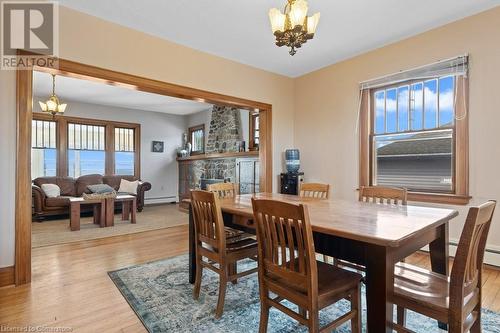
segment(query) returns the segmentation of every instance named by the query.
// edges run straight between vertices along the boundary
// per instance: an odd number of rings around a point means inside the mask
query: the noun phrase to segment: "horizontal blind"
[[[75,150],[82,150],[105,151],[105,126],[100,126],[80,124],[68,123],[68,149]]]
[[[445,76],[467,76],[468,70],[468,55],[463,55],[431,64],[403,71],[378,78],[366,81],[360,83],[360,90],[377,88],[412,80],[422,80]]]
[[[32,120],[32,148],[41,148],[56,149],[56,121]]]
[[[134,129],[128,128],[117,128],[119,127],[115,128],[115,151],[124,152],[134,152],[135,150],[134,133]]]

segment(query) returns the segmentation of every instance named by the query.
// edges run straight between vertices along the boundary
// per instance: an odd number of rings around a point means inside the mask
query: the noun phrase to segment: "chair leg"
[[[228,265],[228,272],[230,276],[233,275],[237,274],[237,262],[235,262]],[[237,279],[235,279],[230,282],[233,284],[237,284]]]
[[[397,306],[397,324],[401,325],[401,326],[405,327],[406,323],[406,309],[400,306]]]
[[[261,301],[261,309],[260,318],[259,329],[259,333],[265,333],[267,332],[269,313],[269,307],[266,301]]]
[[[196,301],[199,297],[202,279],[203,267],[200,263],[201,263],[201,258],[196,258],[197,265],[196,266],[196,270],[195,283],[193,293],[193,297]]]
[[[476,311],[477,311],[477,316],[476,320],[472,326],[471,325],[470,332],[473,333],[480,333],[482,332],[481,323],[481,306],[479,305],[473,310]]]
[[[319,333],[319,312],[317,307],[315,309],[313,308],[312,307],[310,312],[309,310],[309,333]]]
[[[359,284],[358,286],[354,291],[351,296],[351,311],[356,311],[356,315],[351,319],[351,329],[352,333],[360,333],[361,331],[361,289],[360,291],[361,286]]]
[[[224,267],[222,271],[221,271],[219,283],[219,290],[218,301],[216,311],[216,316],[215,314],[216,319],[218,319],[222,316],[224,307],[226,289],[227,285],[227,267]]]

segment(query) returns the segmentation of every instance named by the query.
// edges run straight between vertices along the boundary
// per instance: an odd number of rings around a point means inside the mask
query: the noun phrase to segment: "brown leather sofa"
[[[40,221],[43,217],[57,215],[69,214],[69,197],[79,197],[86,193],[90,193],[87,188],[88,185],[101,184],[107,184],[118,191],[122,179],[133,181],[138,179],[133,176],[104,176],[96,174],[80,176],[79,178],[63,177],[40,177],[33,180],[32,188],[33,206],[33,218]],[[137,189],[137,211],[142,212],[144,205],[144,200],[145,192],[151,189],[151,184],[148,182],[141,182]],[[55,184],[59,186],[61,190],[61,196],[53,198],[47,197],[41,188],[42,184]],[[85,211],[85,206],[83,206],[81,211]]]

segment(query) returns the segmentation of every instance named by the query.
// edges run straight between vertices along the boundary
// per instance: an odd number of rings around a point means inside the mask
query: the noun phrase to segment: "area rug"
[[[137,213],[137,224],[132,224],[128,221],[121,221],[121,214],[116,214],[113,227],[100,228],[98,225],[93,224],[93,217],[81,217],[81,229],[78,231],[71,231],[68,218],[46,220],[42,222],[32,222],[32,248],[75,242],[104,238],[168,228],[176,226],[188,224],[188,215],[184,212],[179,210],[177,205],[171,204],[164,204],[166,205],[146,206],[143,212]]]
[[[258,332],[260,312],[258,284],[257,276],[253,275],[240,279],[236,285],[228,284],[223,317],[219,320],[214,319],[214,311],[217,303],[218,279],[217,274],[205,269],[199,301],[195,301],[192,297],[193,286],[188,283],[188,255],[183,255],[173,258],[144,264],[109,272],[109,275],[149,332],[224,332],[237,333]],[[289,317],[275,309],[271,309],[270,314],[268,332],[308,332],[305,328]],[[417,332],[444,332],[437,328],[437,322],[412,312],[408,312],[408,326]],[[349,310],[349,303],[343,300],[335,305],[320,311],[320,321],[323,325]],[[500,314],[487,310],[483,310],[483,333],[500,333]],[[241,262],[239,269],[246,269],[256,264],[251,261]],[[350,332],[350,325],[346,323],[334,332]],[[363,303],[363,324],[366,320],[366,307]]]

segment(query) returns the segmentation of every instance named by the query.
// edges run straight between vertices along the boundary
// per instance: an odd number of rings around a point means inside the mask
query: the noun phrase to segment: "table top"
[[[441,225],[459,215],[456,210],[440,208],[416,206],[410,205],[406,206],[384,205],[356,201],[340,200],[320,200],[312,198],[303,198],[298,196],[266,193],[259,193],[238,196],[220,200],[222,211],[236,215],[252,218],[253,214],[251,203],[251,198],[266,199],[272,199],[297,204],[303,204],[308,206],[311,224],[313,231],[385,246],[398,246],[407,239],[415,237]]]

